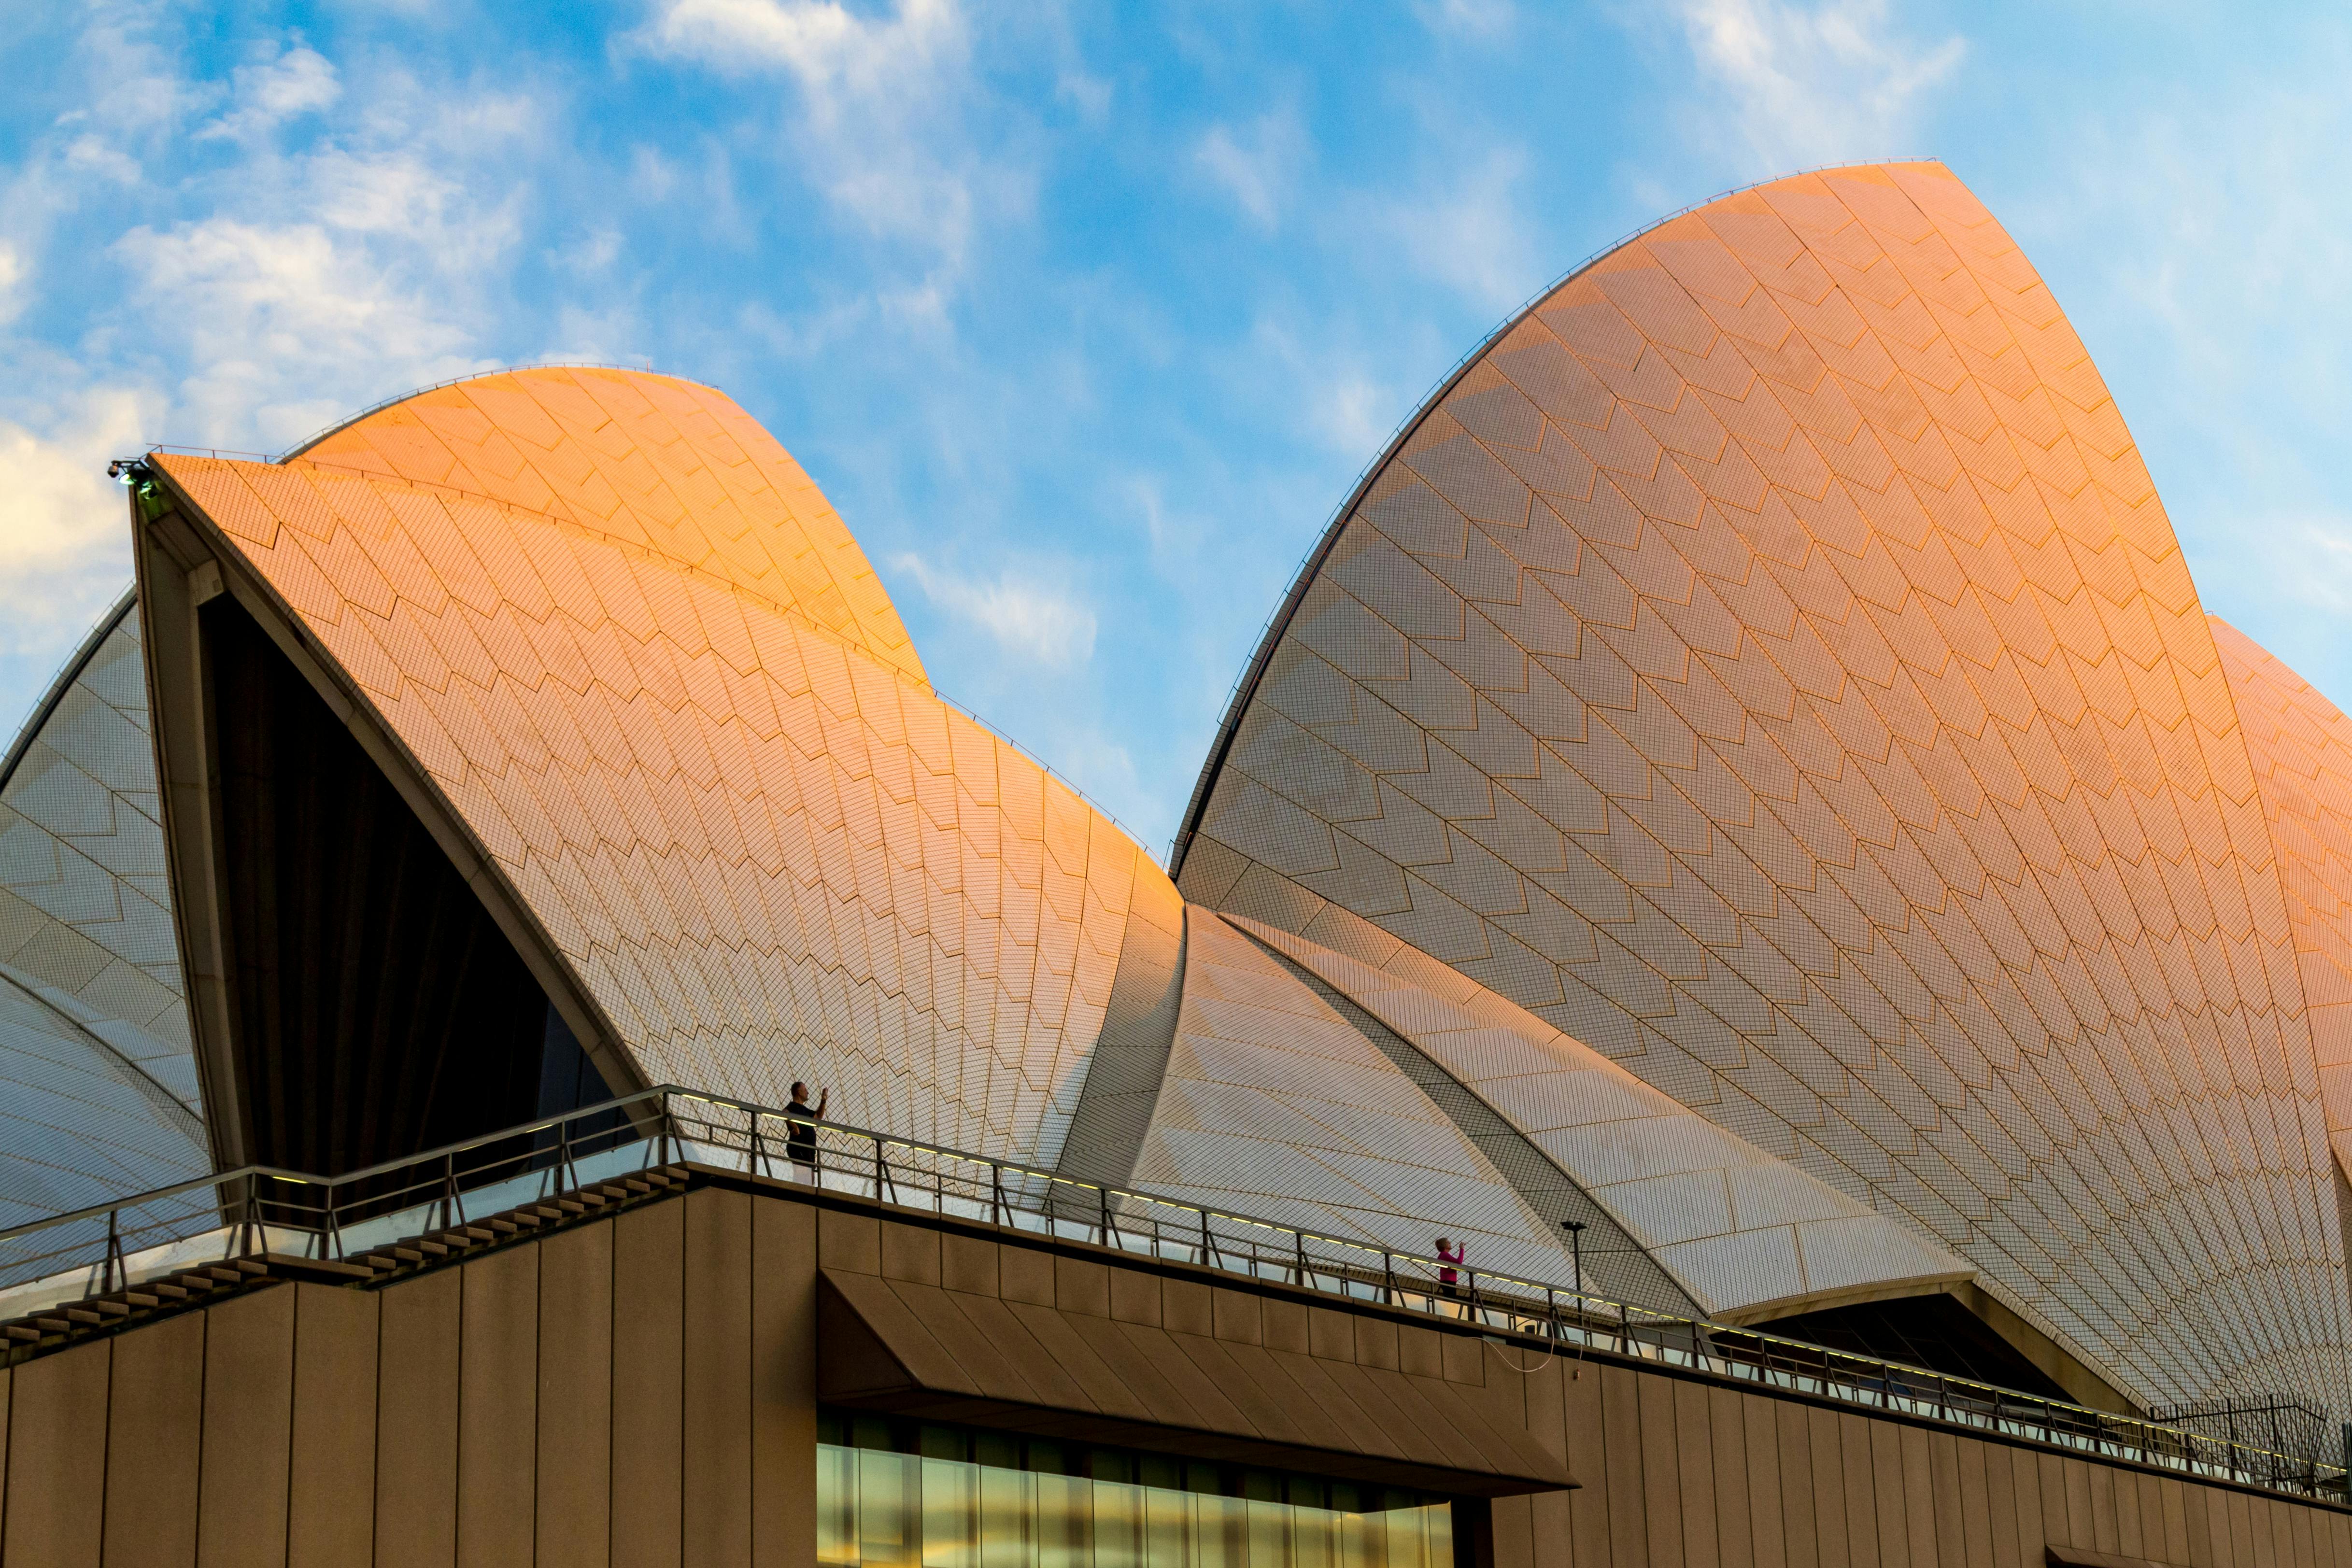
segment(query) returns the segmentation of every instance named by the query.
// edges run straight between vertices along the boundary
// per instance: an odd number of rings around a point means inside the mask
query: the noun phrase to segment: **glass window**
[[[817,1459],[817,1552],[822,1568],[1453,1568],[1451,1511],[1444,1499],[1423,1492],[945,1426],[827,1412],[821,1415]]]

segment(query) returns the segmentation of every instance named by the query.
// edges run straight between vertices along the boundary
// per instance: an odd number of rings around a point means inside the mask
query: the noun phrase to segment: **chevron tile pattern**
[[[2276,853],[2313,1035],[2328,1127],[2342,1169],[2352,1170],[2352,721],[2290,669],[2225,621],[2214,616],[2210,624],[2233,690]]]
[[[814,482],[774,438],[722,392],[678,379],[604,369],[562,367],[500,372],[432,390],[367,414],[319,438],[298,454],[313,465],[440,486],[556,517],[800,614],[919,682],[925,675],[910,639],[860,547]]]
[[[170,905],[138,616],[128,599],[110,611],[46,701],[0,786],[0,1226],[186,1180],[211,1169]]]
[[[1173,1197],[1426,1257],[1439,1233],[1465,1244],[1475,1266],[1526,1277],[1567,1279],[1548,1228],[1448,1118],[1352,1025],[1238,930],[1202,909],[1190,917],[1182,1001],[1155,1115],[1135,1169],[1135,1184]]]
[[[905,661],[883,656],[789,601],[571,513],[327,461],[404,418],[395,407],[281,465],[162,455],[156,460],[349,676],[555,941],[651,1080],[685,1082],[780,1104],[795,1077],[832,1086],[834,1115],[978,1151],[1052,1159],[1076,1103],[1086,1054],[1102,1026],[1136,882],[1163,875],[1133,842],[1038,766],[936,697]],[[792,526],[757,521],[739,555],[791,560]],[[647,375],[624,377],[647,406],[688,397]],[[558,371],[506,377],[554,402]],[[619,451],[627,437],[600,426],[583,443]],[[700,500],[714,514],[734,504],[712,488]]]
[[[1602,1056],[1480,987],[1454,999],[1398,975],[1239,915],[1226,919],[1300,963],[1379,1019],[1522,1131],[1712,1315],[1736,1322],[1799,1310],[1859,1286],[1966,1279],[1974,1271],[1951,1253],[1708,1122]]]
[[[1941,165],[1902,164],[1797,177],[1723,199],[1627,243],[1537,302],[1435,402],[1342,518],[1240,710],[1179,868],[1187,897],[1344,948],[1320,915],[1337,907],[1520,1006],[1728,1130],[1977,1265],[1993,1294],[2146,1400],[2317,1388],[2344,1402],[2347,1295],[2317,1071],[2291,915],[2229,678],[2149,476],[2082,343],[2009,235]]]

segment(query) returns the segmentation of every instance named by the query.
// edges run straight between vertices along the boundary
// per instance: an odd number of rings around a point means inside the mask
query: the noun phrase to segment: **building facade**
[[[852,533],[781,444],[719,391],[646,371],[544,366],[474,377],[382,405],[273,462],[157,450],[128,469],[138,573],[0,768],[0,1226],[247,1166],[344,1177],[665,1084],[781,1108],[796,1081],[829,1087],[835,1121],[1095,1185],[1108,1240],[1115,1189],[1290,1227],[1423,1267],[1442,1234],[1482,1270],[1721,1329],[1761,1329],[2124,1415],[2193,1405],[2352,1414],[2346,1244],[2352,1009],[2352,722],[2237,630],[2209,619],[2116,405],[2048,291],[1995,219],[1940,165],[1900,163],[1775,181],[1675,217],[1577,270],[1501,328],[1422,408],[1332,520],[1238,685],[1166,868],[1046,769],[941,698]],[[843,1476],[906,1474],[1111,1531],[1164,1506],[1202,1541],[1250,1523],[1199,1500],[1280,1492],[1287,1552],[1394,1513],[1349,1551],[1421,1568],[1460,1544],[1418,1510],[1479,1495],[1533,1533],[1578,1460],[1573,1389],[1486,1456],[1364,1457],[1331,1410],[1257,1446],[1221,1427],[1201,1489],[1169,1469],[1173,1416],[1086,1426],[1090,1486],[1086,1491],[1022,1445],[1080,1440],[1009,1396],[885,1397],[877,1384],[826,1399],[831,1507],[835,1563],[867,1561]],[[909,1354],[900,1310],[853,1281],[822,1298],[870,1367]],[[381,1355],[396,1285],[325,1276],[269,1307],[360,1293]],[[38,1239],[0,1235],[0,1290],[42,1274]]]

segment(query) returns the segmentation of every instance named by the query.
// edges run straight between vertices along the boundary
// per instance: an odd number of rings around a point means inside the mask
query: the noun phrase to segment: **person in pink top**
[[[1452,1248],[1449,1238],[1440,1236],[1436,1240],[1436,1250],[1442,1265],[1438,1272],[1441,1292],[1450,1297],[1459,1297],[1460,1288],[1456,1265],[1465,1265],[1466,1258],[1466,1243],[1459,1248]]]

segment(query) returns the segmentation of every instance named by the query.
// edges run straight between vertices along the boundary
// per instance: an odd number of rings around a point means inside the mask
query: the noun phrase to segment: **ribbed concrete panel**
[[[1167,881],[1140,849],[1038,766],[937,699],[915,674],[769,594],[549,508],[302,457],[269,465],[167,455],[156,461],[216,537],[316,642],[547,933],[650,1080],[693,1083],[779,1104],[795,1078],[831,1086],[836,1117],[981,1151],[1055,1158],[1111,997],[1135,885]],[[671,383],[625,375],[598,395],[660,405]],[[707,532],[733,503],[716,487],[698,492]],[[772,520],[754,526],[745,549],[789,530]],[[373,440],[387,410],[345,433]],[[606,455],[635,473],[639,456]]]
[[[106,614],[60,674],[0,766],[0,1226],[198,1177],[211,1168],[171,915],[137,615],[128,596]]]
[[[0,1226],[197,1177],[210,1169],[169,905],[137,615],[128,597],[104,616],[45,696],[0,768]]]
[[[90,1019],[194,1115],[199,1104],[161,826],[138,617],[128,595],[104,617],[37,708],[0,773],[0,963]]]
[[[1419,1047],[1317,972],[1236,919],[1227,923],[1244,930],[1380,1051],[1444,1114],[1538,1218],[1543,1234],[1570,1252],[1570,1286],[1615,1301],[1680,1315],[1704,1315],[1708,1306],[1671,1272],[1608,1210],[1571,1179],[1562,1166]],[[1583,1227],[1573,1246],[1563,1232],[1570,1223]]]
[[[1087,1067],[1082,1090],[1057,1168],[1065,1175],[1115,1186],[1129,1186],[1152,1119],[1181,1007],[1185,909],[1172,884],[1162,876],[1139,877],[1103,1029]]]
[[[2274,844],[2308,1010],[2330,1134],[2340,1165],[2352,1173],[2352,720],[2284,664],[2225,621],[2211,617],[2216,643],[2232,686],[2259,787],[2262,808]]]
[[[1425,1256],[1441,1233],[1466,1245],[1474,1267],[1569,1282],[1570,1259],[1549,1240],[1549,1219],[1533,1214],[1466,1136],[1381,1051],[1272,956],[1213,913],[1190,910],[1181,1011],[1152,1123],[1135,1171],[1134,1186],[1181,1199]]]
[[[79,1008],[71,997],[30,985],[21,972],[0,967],[0,1226],[12,1225],[199,1177],[214,1169],[202,1123],[158,1078],[145,1070],[162,1048],[152,1038],[142,1041],[119,1020]],[[10,1255],[0,1247],[0,1283],[9,1280]]]
[[[298,455],[319,467],[386,476],[482,496],[571,522],[799,613],[920,682],[925,674],[911,641],[865,555],[822,492],[777,441],[723,392],[677,378],[595,368],[551,367],[488,374],[423,392],[354,420],[311,443]]]
[[[1521,1132],[1712,1315],[1751,1322],[1869,1294],[1932,1289],[1975,1273],[1965,1261],[1725,1131],[1523,1009],[1444,970],[1435,989],[1243,915],[1226,918],[1310,970],[1399,1034]],[[1407,972],[1438,967],[1387,938]],[[1591,1272],[1593,1287],[1609,1291],[1616,1282]],[[1368,928],[1364,946],[1382,939]]]
[[[1975,1264],[1996,1292],[2147,1400],[2305,1390],[2344,1403],[2347,1292],[2315,1055],[2293,932],[2231,686],[2162,506],[2110,396],[2053,298],[1997,221],[1940,165],[1906,164],[1797,177],[1721,200],[1627,243],[1535,304],[1428,409],[1340,518],[1253,666],[1181,841],[1179,883],[1189,899],[1302,933],[1336,904],[1525,1008],[1727,1129]]]

